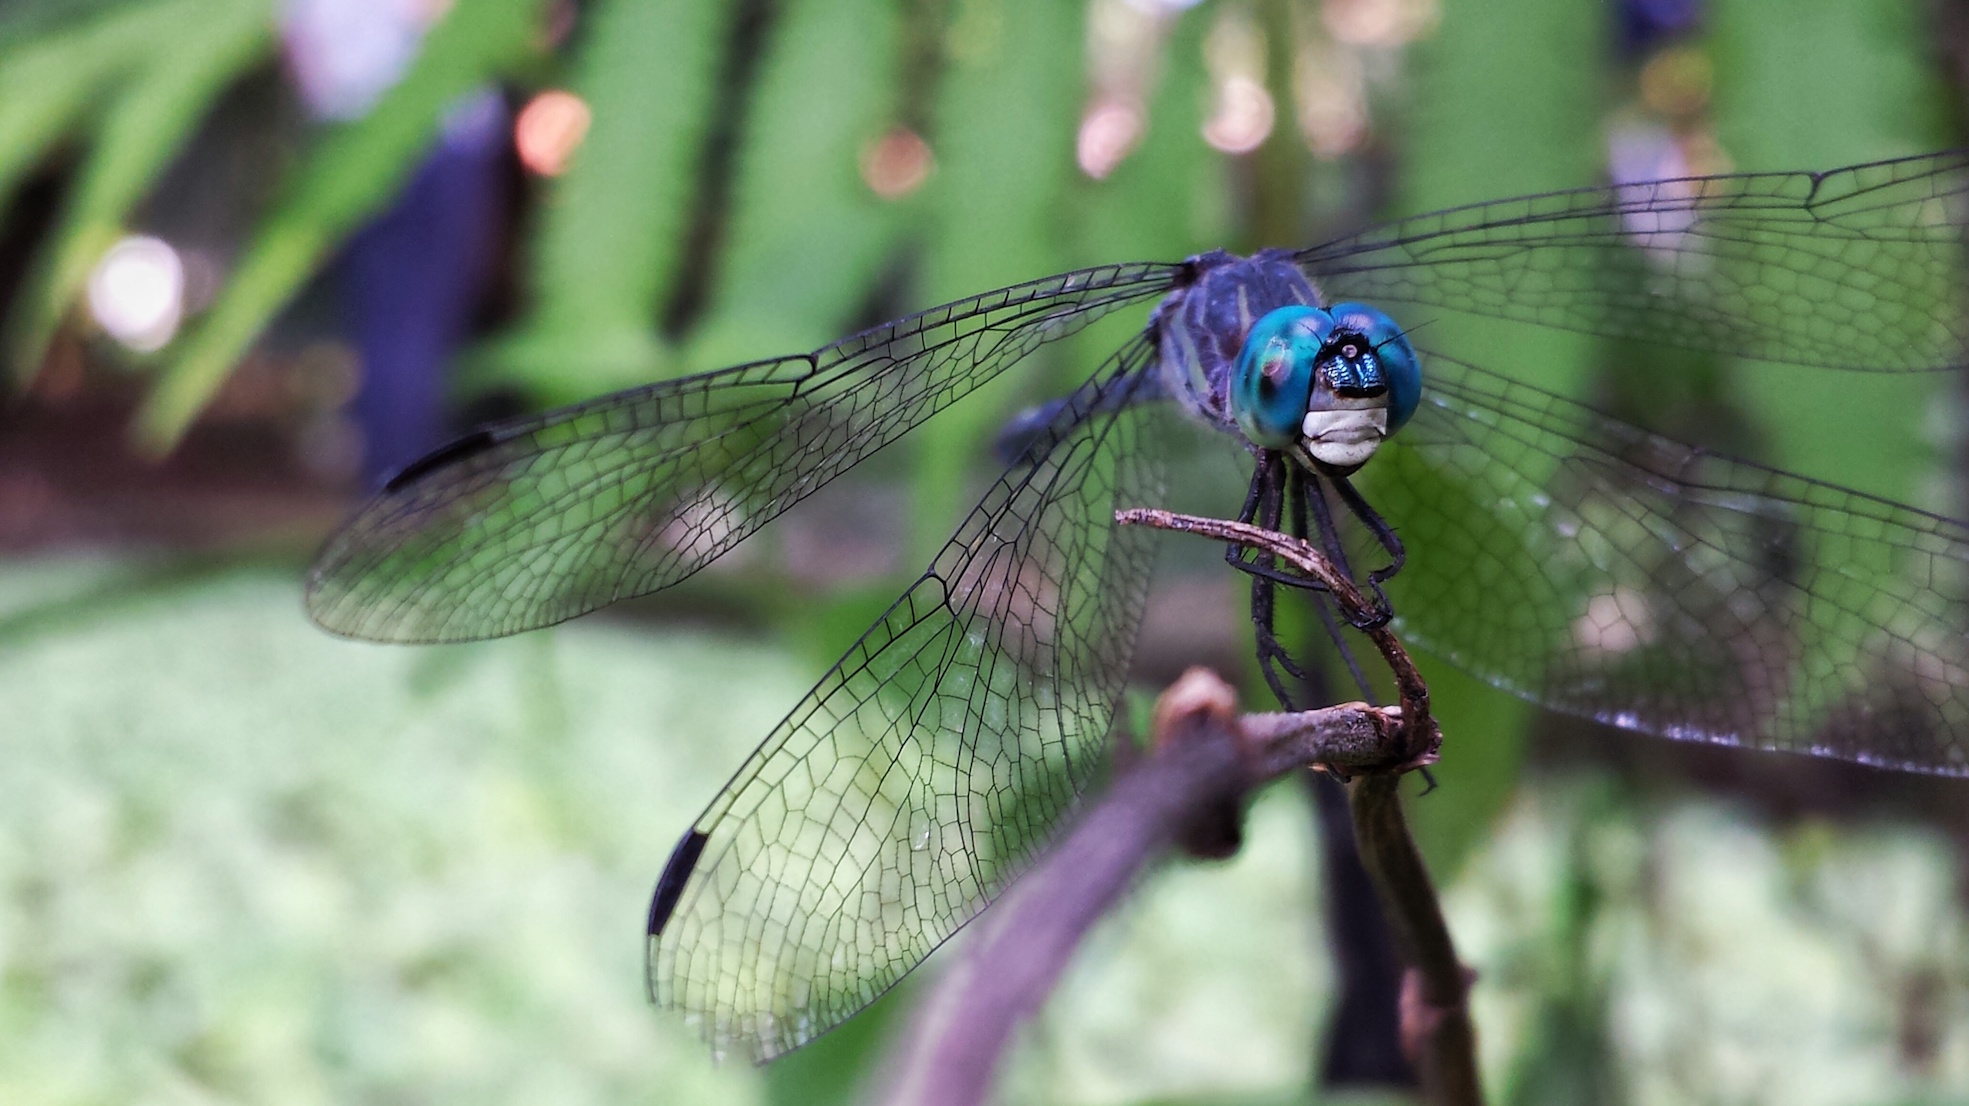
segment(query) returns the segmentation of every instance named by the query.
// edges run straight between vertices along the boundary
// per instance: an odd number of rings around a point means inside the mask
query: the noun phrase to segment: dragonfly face
[[[685,836],[659,881],[648,925],[651,994],[695,1017],[707,1039],[763,1059],[797,1046],[868,1004],[987,904],[1032,859],[1099,769],[1118,713],[1154,560],[1152,536],[1114,523],[1118,508],[1164,505],[1161,457],[1172,412],[1201,420],[1282,478],[1254,491],[1253,517],[1326,533],[1324,488],[1336,489],[1357,518],[1386,518],[1384,547],[1408,550],[1400,575],[1377,569],[1404,640],[1546,708],[1657,736],[1826,756],[1906,770],[1969,776],[1969,524],[1672,441],[1444,350],[1415,348],[1379,304],[1412,326],[1446,312],[1784,365],[1796,373],[1934,373],[1969,368],[1964,233],[1969,224],[1969,154],[1947,153],[1814,173],[1744,174],[1576,190],[1441,211],[1304,249],[1092,268],[999,289],[870,329],[815,351],[674,380],[483,429],[406,468],[327,543],[309,577],[309,612],[331,631],[380,641],[462,641],[530,630],[678,583],[829,481],[1043,346],[1116,311],[1143,311],[1148,325],[1075,392],[1018,420],[1011,463],[932,563],[746,761]],[[1360,471],[1371,513],[1346,478]]]
[[[1341,304],[1329,309],[1296,306],[1275,309],[1258,320],[1247,337],[1234,368],[1231,407],[1238,426],[1255,445],[1289,452],[1308,467],[1320,467],[1344,474],[1356,471],[1413,412],[1420,397],[1421,372],[1413,350],[1388,315],[1363,305]]]

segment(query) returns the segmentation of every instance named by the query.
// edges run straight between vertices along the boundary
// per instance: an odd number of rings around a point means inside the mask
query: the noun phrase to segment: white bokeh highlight
[[[139,352],[151,352],[162,348],[175,335],[183,316],[185,292],[185,268],[177,251],[165,241],[151,236],[128,236],[107,250],[90,275],[86,292],[91,315],[102,329],[122,344]]]

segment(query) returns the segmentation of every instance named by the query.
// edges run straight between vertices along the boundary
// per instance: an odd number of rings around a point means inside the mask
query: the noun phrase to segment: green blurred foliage
[[[685,219],[716,72],[722,5],[713,0],[684,0],[676,3],[606,3],[593,12],[570,76],[573,89],[589,104],[594,120],[578,157],[558,182],[532,247],[537,298],[530,319],[514,336],[487,353],[489,362],[528,382],[549,402],[565,402],[675,373],[669,356],[650,326],[652,310],[675,277]]]
[[[1472,998],[1485,1071],[1497,1101],[1538,1105],[1585,1102],[1941,1103],[1962,1101],[1969,1088],[1969,1027],[1959,993],[1967,929],[1959,905],[1962,879],[1950,844],[1939,834],[1902,830],[1839,831],[1812,821],[1779,831],[1730,803],[1647,801],[1600,777],[1540,780],[1519,793],[1499,830],[1474,854],[1444,904],[1464,955],[1484,968]]]
[[[1045,0],[957,0],[946,31],[948,62],[935,105],[934,128],[941,138],[926,235],[926,300],[939,302],[1071,267],[1062,243],[1069,184],[1076,173],[1070,156],[1082,95],[1083,13],[1074,7]],[[909,445],[917,451],[911,563],[929,560],[967,511],[975,454],[1013,409],[1004,386],[997,386],[941,418],[936,436],[923,436]],[[1055,151],[1053,157],[1033,157],[1034,151]]]
[[[635,925],[670,842],[816,670],[893,598],[894,587],[792,600],[781,645],[595,625],[480,647],[408,653],[328,642],[303,625],[286,579],[255,573],[151,578],[111,564],[0,573],[0,697],[14,710],[0,815],[0,1100],[206,1100],[849,1101],[883,1042],[881,1022],[864,1016],[770,1072],[715,1071],[676,1025],[643,1009]],[[872,318],[1083,264],[1181,255],[1258,237],[1264,183],[1197,137],[1212,97],[1205,42],[1225,0],[1182,15],[1163,48],[1143,143],[1106,179],[1074,168],[1075,128],[1088,99],[1085,10],[1037,0],[788,0],[776,5],[739,117],[729,204],[707,270],[683,270],[735,7],[706,0],[596,0],[562,57],[545,52],[546,0],[454,3],[408,74],[367,117],[308,136],[214,305],[156,363],[141,439],[164,450],[350,231],[392,199],[460,95],[489,81],[564,82],[592,106],[596,121],[568,174],[540,188],[523,254],[527,313],[470,358],[466,387],[516,386],[543,403],[822,344]],[[1523,779],[1530,707],[1424,658],[1447,743],[1437,792],[1411,806],[1473,965],[1487,1068],[1500,1101],[1935,1102],[1969,1084],[1968,975],[1953,859],[1930,835],[1773,829],[1728,806],[1648,803],[1607,783]],[[1007,1077],[1024,1099],[1117,1102],[1174,1094],[1284,1100],[1301,1086],[1325,998],[1306,817],[1277,793],[1254,813],[1251,846],[1230,866],[1166,871],[1095,941]],[[21,0],[0,15],[0,210],[35,169],[72,154],[74,182],[6,325],[12,379],[25,379],[95,263],[228,89],[271,57],[273,0]],[[1606,5],[1444,0],[1439,26],[1409,54],[1375,120],[1377,153],[1395,166],[1390,215],[1597,180],[1618,73]],[[1949,144],[1922,6],[1909,0],[1713,0],[1716,131],[1740,168],[1830,165]],[[1757,434],[1767,460],[1930,506],[1942,506],[1934,380],[1844,380],[1756,366],[1692,366]],[[1009,410],[1084,377],[1140,318],[1100,323],[912,439],[909,566],[940,545],[975,493],[981,446]],[[1622,356],[1581,338],[1442,318],[1427,338],[1548,388],[1590,398]],[[924,128],[937,161],[920,191],[884,201],[861,178],[870,145],[895,126]],[[1932,1053],[1897,1053],[1913,993],[1936,1005]],[[659,321],[689,281],[703,281],[702,311],[673,333]],[[1313,3],[1252,5],[1275,33]],[[1346,169],[1289,157],[1325,188]],[[1271,149],[1297,138],[1283,116]]]
[[[445,114],[463,95],[524,61],[537,44],[539,12],[547,0],[482,0],[456,6],[430,30],[414,63],[366,116],[330,129],[305,156],[273,210],[265,217],[214,306],[171,356],[144,408],[139,411],[135,431],[138,443],[154,453],[168,450],[211,397],[253,340],[362,220],[382,208],[405,182],[440,129]]]
[[[128,4],[73,25],[65,23],[10,47],[0,44],[0,205],[21,177],[58,144],[86,130],[92,146],[52,243],[43,250],[30,290],[6,313],[12,381],[22,384],[39,364],[52,329],[81,290],[90,268],[123,231],[136,206],[217,96],[265,53],[270,39],[270,0],[155,0]]]
[[[897,5],[879,0],[802,0],[780,6],[739,151],[728,237],[713,272],[715,286],[703,321],[689,334],[685,362],[698,367],[721,366],[815,348],[840,336],[898,244],[911,208],[881,200],[862,182],[858,163],[866,144],[885,131],[895,110],[905,17]]]
[[[114,3],[34,6],[0,24],[0,206],[23,174],[65,142],[81,140],[91,147],[56,234],[42,249],[31,288],[8,313],[10,379],[18,386],[32,379],[54,326],[71,307],[91,267],[131,220],[137,206],[226,90],[271,54],[275,8],[271,0],[130,0]],[[487,0],[458,6],[433,28],[410,70],[362,120],[328,129],[301,160],[272,211],[267,213],[211,310],[166,356],[153,393],[133,428],[139,445],[159,453],[172,447],[252,342],[358,224],[389,201],[437,132],[444,111],[466,91],[519,67],[538,46],[541,0]]]
[[[270,35],[268,0],[221,0],[199,4],[178,4],[158,13],[157,35],[132,44],[132,55],[141,59],[112,92],[99,122],[94,151],[71,196],[33,294],[20,299],[12,325],[19,339],[13,355],[17,366],[37,364],[69,303],[79,295],[95,262],[122,234],[131,213],[217,96],[265,53]]]
[[[646,1005],[637,929],[653,874],[703,798],[813,675],[775,649],[685,632],[654,637],[605,624],[477,646],[412,651],[334,641],[299,617],[289,570],[155,572],[138,566],[70,561],[8,566],[0,575],[0,698],[9,703],[7,770],[0,779],[0,1102],[156,1102],[645,1102],[654,1086],[692,1103],[756,1102],[751,1073],[716,1069],[693,1035]],[[738,703],[701,689],[741,684],[756,692]]]

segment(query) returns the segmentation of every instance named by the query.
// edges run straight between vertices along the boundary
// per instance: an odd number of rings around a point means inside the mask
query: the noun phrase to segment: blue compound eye
[[[1329,308],[1335,328],[1365,336],[1369,349],[1369,355],[1378,368],[1389,392],[1388,432],[1392,434],[1412,416],[1419,404],[1422,382],[1419,359],[1401,329],[1389,315],[1375,308],[1359,304],[1341,303]]]
[[[1313,383],[1314,364],[1334,325],[1329,312],[1304,306],[1289,306],[1270,311],[1255,323],[1246,338],[1235,365],[1231,393],[1233,415],[1241,431],[1255,444],[1270,448],[1286,448],[1298,441]]]

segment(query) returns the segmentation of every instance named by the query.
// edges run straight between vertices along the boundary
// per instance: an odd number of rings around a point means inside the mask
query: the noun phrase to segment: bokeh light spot
[[[126,236],[106,252],[89,277],[86,296],[92,316],[106,333],[137,352],[152,352],[166,345],[177,331],[184,307],[185,270],[176,250],[161,239],[149,236]]]
[[[1432,33],[1440,20],[1439,0],[1325,0],[1322,10],[1323,21],[1336,42],[1349,46],[1377,49],[1396,49]]]
[[[1202,128],[1203,138],[1214,148],[1232,154],[1247,153],[1262,145],[1274,126],[1276,110],[1272,98],[1263,86],[1249,77],[1235,76],[1223,82],[1219,89],[1216,108]]]
[[[1358,148],[1368,135],[1369,115],[1366,79],[1356,51],[1350,48],[1335,48],[1319,41],[1304,43],[1295,53],[1293,89],[1299,129],[1309,148],[1322,157],[1340,157]]]
[[[1078,166],[1091,178],[1103,180],[1132,151],[1142,136],[1146,125],[1141,112],[1135,105],[1111,101],[1093,106],[1083,118],[1077,138],[1076,149]]]
[[[894,128],[863,149],[860,166],[863,181],[876,195],[886,200],[898,200],[914,192],[926,181],[934,168],[934,156],[928,144],[916,133],[906,128]]]
[[[515,148],[522,163],[528,170],[543,176],[556,176],[564,172],[586,135],[592,119],[590,108],[580,97],[562,90],[548,90],[535,95],[519,113],[514,125]]]

